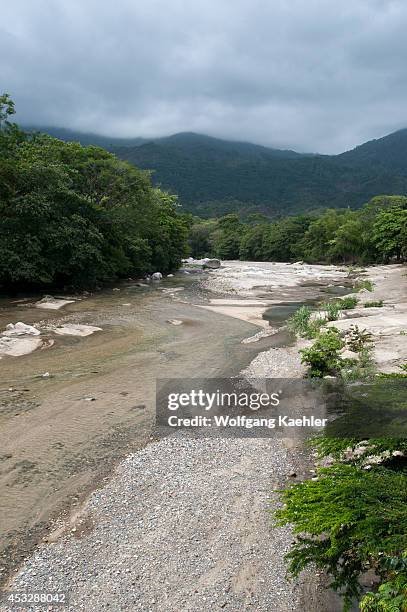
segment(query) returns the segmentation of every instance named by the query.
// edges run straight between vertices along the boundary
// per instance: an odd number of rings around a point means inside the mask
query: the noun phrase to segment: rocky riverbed
[[[226,439],[214,436],[201,437],[180,432],[168,438],[152,441],[142,449],[128,455],[104,487],[98,489],[68,518],[54,523],[54,530],[32,556],[28,556],[9,586],[15,590],[68,591],[71,610],[225,610],[293,610],[333,612],[338,604],[321,587],[324,577],[309,573],[296,582],[286,582],[284,557],[292,538],[288,529],[272,529],[272,519],[267,510],[274,507],[273,490],[283,485],[294,471],[298,477],[308,477],[313,467],[302,447],[292,441],[267,439]],[[110,411],[120,411],[124,402],[129,404],[129,414],[122,423],[131,425],[131,407],[136,401],[148,406],[147,417],[132,423],[133,429],[144,426],[144,445],[147,440],[151,415],[152,393],[147,394],[142,376],[173,375],[181,371],[190,376],[230,375],[244,370],[254,376],[303,376],[297,346],[267,345],[279,335],[280,315],[273,321],[273,308],[319,299],[325,291],[333,294],[346,283],[346,271],[332,267],[233,262],[202,277],[201,287],[213,292],[200,297],[170,298],[171,309],[154,309],[153,317],[183,321],[179,326],[168,325],[173,334],[187,334],[182,338],[173,335],[166,339],[164,354],[179,353],[183,342],[189,347],[175,368],[171,360],[146,359],[146,352],[129,352],[120,372],[104,363],[105,372],[92,383],[89,377],[71,387],[70,401],[84,393],[96,400],[86,404],[87,426]],[[260,330],[246,317],[251,308],[256,309],[254,319],[269,312],[276,334],[246,345],[240,342]],[[246,308],[244,317],[237,311],[222,311],[213,300],[229,300],[231,294],[257,303],[227,304],[228,308]],[[41,418],[49,417],[67,387],[63,384],[53,399],[42,396],[39,403],[49,407]],[[403,270],[398,269],[387,287],[401,284]],[[93,317],[88,323],[105,327],[99,317]],[[130,382],[131,373],[138,373],[136,386]],[[197,331],[192,343],[188,325]],[[211,362],[207,349],[209,341],[212,352]],[[55,430],[48,434],[55,443]],[[141,435],[134,444],[143,444]],[[224,369],[225,361],[234,366]],[[89,341],[97,342],[97,333]],[[131,397],[121,395],[121,388]],[[397,299],[402,300],[403,288]]]

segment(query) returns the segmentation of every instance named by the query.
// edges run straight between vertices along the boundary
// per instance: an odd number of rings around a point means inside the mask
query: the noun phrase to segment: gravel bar
[[[303,600],[305,576],[299,581],[287,583],[284,556],[293,538],[288,528],[272,528],[272,515],[266,510],[276,504],[270,498],[295,467],[296,454],[286,448],[282,440],[266,439],[225,439],[217,437],[204,438],[180,431],[170,437],[154,442],[122,462],[108,485],[92,494],[81,515],[65,534],[55,542],[42,545],[22,567],[10,587],[15,590],[43,592],[66,591],[69,595],[69,610],[166,611],[247,610],[284,612],[300,610],[325,610],[316,606],[308,592],[306,605]],[[0,610],[13,609],[3,605]],[[49,608],[61,611],[61,606]]]

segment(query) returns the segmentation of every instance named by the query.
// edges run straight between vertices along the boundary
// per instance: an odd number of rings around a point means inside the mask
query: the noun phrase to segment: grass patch
[[[355,308],[359,301],[359,300],[356,296],[352,295],[348,296],[346,296],[335,301],[339,304],[341,310],[344,310],[351,309]]]
[[[316,319],[310,319],[313,312],[309,306],[302,306],[288,319],[287,324],[288,329],[297,335],[309,339],[313,339],[317,337],[320,331],[320,328],[325,324],[327,320],[326,318]]]
[[[380,373],[377,375],[381,378],[398,379],[403,378],[407,378],[407,363],[406,363],[398,367],[403,371],[399,373],[395,372],[396,373]]]
[[[338,319],[339,311],[340,313],[341,308],[338,302],[334,301],[335,302],[330,302],[322,303],[320,306],[320,310],[324,312],[326,317],[327,322],[328,321],[334,321]]]
[[[321,327],[325,325],[326,321],[326,319],[320,318],[321,319],[316,319],[309,322],[308,327],[303,337],[307,338],[308,339],[316,339],[319,334],[321,330]]]
[[[359,381],[364,381],[372,379],[376,374],[377,371],[375,362],[372,358],[372,347],[365,346],[358,352],[358,359],[352,363],[345,364],[345,366],[341,371],[342,379],[348,382]]]
[[[309,325],[312,312],[311,308],[304,305],[297,310],[287,321],[287,326],[289,330],[303,337],[307,330]]]
[[[380,301],[373,301],[367,302],[364,304],[364,308],[379,307],[383,307],[383,300],[378,300]]]
[[[374,286],[373,282],[367,279],[363,279],[365,280],[358,280],[354,285],[353,290],[354,292],[358,292],[362,290],[366,290],[372,292]]]

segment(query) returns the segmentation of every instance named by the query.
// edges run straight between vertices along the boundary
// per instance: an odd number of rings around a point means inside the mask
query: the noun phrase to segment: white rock
[[[27,335],[38,336],[41,332],[36,327],[29,325],[25,324],[22,322],[17,322],[15,325],[11,323],[6,325],[6,331],[2,334],[5,336],[14,336]]]
[[[36,307],[39,308],[44,309],[57,310],[68,304],[76,302],[75,300],[63,299],[58,299],[51,296],[44,296],[40,301],[36,303]]]
[[[83,337],[88,336],[98,331],[102,331],[102,328],[94,326],[77,324],[70,324],[68,323],[64,325],[53,329],[54,332],[59,335],[64,335],[79,336]]]
[[[195,259],[191,257],[183,261],[184,263],[190,266],[198,268],[202,268],[216,269],[220,268],[221,264],[220,260],[215,258],[211,258]]]
[[[358,359],[359,357],[358,353],[355,352],[347,349],[343,349],[340,351],[340,355],[341,359]]]
[[[211,259],[207,258],[203,260],[203,267],[206,268],[212,269],[216,269],[220,268],[221,264],[220,260],[218,259]]]
[[[0,358],[3,356],[17,357],[29,354],[44,344],[40,338],[27,336],[23,337],[4,337],[0,337]]]
[[[163,277],[161,272],[154,272],[151,277],[152,279],[157,281],[162,279]]]

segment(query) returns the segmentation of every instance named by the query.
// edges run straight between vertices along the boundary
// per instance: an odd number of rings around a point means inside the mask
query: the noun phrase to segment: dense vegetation
[[[167,138],[122,140],[49,128],[50,132],[64,139],[79,140],[85,144],[101,144],[121,158],[131,162],[141,168],[153,170],[153,180],[155,184],[178,194],[182,205],[193,214],[207,218],[237,212],[242,216],[255,212],[261,212],[272,218],[312,211],[328,206],[334,208],[357,208],[377,194],[407,194],[407,130],[403,130],[379,140],[367,143],[349,152],[335,156],[307,155],[267,148],[247,143],[230,142],[195,134],[178,134]]]
[[[328,209],[317,215],[306,215],[286,217],[272,223],[262,215],[252,215],[243,223],[236,214],[230,214],[217,220],[204,220],[196,219],[191,230],[190,242],[193,255],[199,257],[210,255],[226,259],[236,259],[260,261],[287,261],[299,259],[311,262],[334,262],[351,263],[386,262],[393,258],[399,260],[407,257],[407,196],[379,196],[374,198],[359,211]]]
[[[0,97],[0,284],[5,288],[52,285],[57,286],[88,286],[115,278],[158,271],[165,273],[178,267],[183,256],[187,253],[188,217],[179,213],[175,197],[152,187],[149,175],[100,148],[92,146],[84,147],[77,143],[66,143],[42,134],[27,134],[7,119],[15,112],[13,102],[6,94]]]
[[[290,486],[281,492],[282,505],[277,512],[278,525],[292,525],[295,539],[287,556],[290,574],[296,576],[309,565],[323,569],[331,579],[331,586],[344,596],[344,609],[348,610],[354,601],[359,601],[361,612],[407,612],[407,444],[396,407],[395,426],[401,438],[361,439],[353,428],[353,438],[335,438],[335,422],[330,424],[331,429],[310,441],[322,464],[314,478]],[[387,407],[394,409],[394,397],[384,377],[400,383],[400,408],[405,409],[405,387],[407,364],[401,366],[400,374],[378,375],[372,357],[373,339],[371,334],[354,324],[344,333],[333,327],[326,328],[324,323],[337,319],[341,309],[355,308],[359,297],[355,294],[320,305],[320,316],[314,317],[310,308],[303,306],[289,319],[289,328],[300,336],[314,339],[313,344],[300,352],[309,376],[314,378],[335,377],[336,384],[358,381],[357,385],[351,384],[347,389],[363,398],[363,405],[373,411],[369,419],[378,414],[380,427],[384,426],[383,414]],[[375,587],[368,592],[362,588],[360,578],[369,569],[375,577]],[[370,282],[355,283],[355,289],[374,289]],[[380,302],[365,302],[365,308],[383,306]],[[360,418],[360,407],[356,406],[356,419]]]

